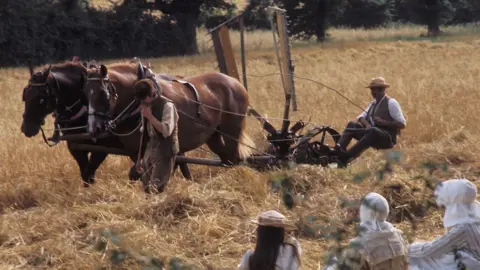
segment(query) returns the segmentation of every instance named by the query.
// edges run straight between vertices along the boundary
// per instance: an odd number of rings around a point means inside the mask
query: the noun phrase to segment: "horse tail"
[[[248,112],[249,111],[247,111],[244,116],[241,123],[242,127],[241,132],[239,137],[238,152],[239,158],[243,160],[244,159],[252,155],[252,151],[255,147],[255,143],[247,133],[246,130],[246,123]]]

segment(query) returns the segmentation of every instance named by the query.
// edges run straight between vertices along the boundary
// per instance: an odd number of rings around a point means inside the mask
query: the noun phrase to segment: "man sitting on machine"
[[[373,78],[370,84],[366,88],[371,88],[371,94],[374,99],[369,105],[366,110],[357,117],[357,121],[350,121],[342,134],[335,148],[338,155],[338,167],[344,167],[350,162],[362,154],[366,150],[371,147],[375,149],[392,149],[396,144],[396,137],[400,134],[400,130],[406,128],[406,122],[399,103],[394,99],[385,94],[385,90],[390,86],[383,77]],[[354,137],[358,142],[347,150],[347,146]]]

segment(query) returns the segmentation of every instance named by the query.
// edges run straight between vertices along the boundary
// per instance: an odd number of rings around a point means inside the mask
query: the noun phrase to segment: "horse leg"
[[[108,153],[102,152],[91,152],[89,160],[87,165],[85,169],[83,170],[82,177],[84,180],[84,182],[86,178],[87,180],[88,185],[85,185],[87,188],[89,184],[94,184],[95,180],[95,175],[96,171],[108,155]]]
[[[233,116],[226,117],[222,123],[219,128],[224,142],[224,154],[230,165],[236,165],[243,159],[252,154],[252,149],[254,146],[254,144],[250,137],[245,133],[245,117]]]
[[[175,162],[175,165],[172,171],[172,176],[179,166],[182,174],[186,179],[191,180],[191,175],[190,171],[188,167],[188,164],[184,163],[179,163]],[[178,153],[177,156],[185,156],[185,154],[183,153]]]
[[[74,158],[79,168],[82,179],[84,183],[84,186],[87,187],[90,183],[89,184],[89,179],[84,177],[84,173],[85,169],[87,166],[89,161],[88,158],[88,153],[87,151],[83,151],[75,150],[71,148],[71,142],[67,142],[67,147],[70,153]]]
[[[207,141],[206,143],[212,152],[219,156],[220,159],[223,164],[228,166],[232,164],[228,161],[228,156],[225,151],[226,147],[223,140],[221,135],[219,132],[215,132]]]
[[[136,165],[137,165],[137,161],[138,153],[134,155],[130,155],[129,157],[133,163],[132,167],[130,168],[128,176],[130,181],[136,181],[140,179],[142,175],[141,173],[137,172]]]

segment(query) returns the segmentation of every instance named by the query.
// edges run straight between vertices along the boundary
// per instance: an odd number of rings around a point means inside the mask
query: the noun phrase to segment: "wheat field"
[[[129,183],[127,175],[130,163],[126,157],[109,156],[97,172],[97,184],[87,189],[83,188],[77,165],[67,151],[65,143],[49,148],[43,142],[40,135],[27,139],[20,131],[23,109],[21,92],[29,77],[25,67],[0,70],[1,103],[0,188],[0,269],[94,269],[111,266],[107,255],[97,252],[92,248],[101,230],[108,228],[118,233],[125,245],[155,257],[167,259],[175,256],[187,263],[202,266],[211,265],[216,269],[234,269],[246,250],[254,247],[255,227],[247,221],[263,210],[277,209],[296,222],[303,216],[316,216],[338,220],[351,216],[355,211],[341,209],[340,197],[347,199],[359,199],[368,192],[375,191],[385,195],[392,205],[392,222],[407,233],[413,230],[405,216],[408,212],[416,213],[422,194],[409,192],[415,188],[429,193],[422,183],[414,178],[425,171],[417,166],[422,161],[448,162],[447,171],[434,172],[442,181],[454,177],[466,177],[474,182],[480,175],[477,141],[480,127],[477,123],[480,110],[477,106],[480,69],[480,39],[472,36],[441,41],[384,42],[352,41],[320,46],[301,46],[291,49],[296,76],[315,80],[336,89],[360,106],[365,107],[371,98],[365,86],[373,76],[383,76],[392,84],[387,93],[399,101],[407,119],[407,125],[396,148],[403,153],[403,165],[394,165],[394,172],[380,182],[372,175],[359,183],[352,181],[354,176],[365,171],[373,171],[383,167],[386,151],[368,150],[347,169],[342,170],[302,165],[283,172],[293,179],[297,194],[307,197],[291,211],[285,207],[280,196],[270,190],[269,179],[278,177],[278,172],[259,172],[244,166],[228,169],[191,166],[194,181],[187,181],[178,173],[173,177],[164,194],[149,197],[142,192],[140,183]],[[252,106],[262,114],[266,114],[276,127],[280,127],[284,98],[279,75],[268,75],[279,71],[275,55],[271,49],[254,47],[261,41],[267,44],[268,36],[248,33],[249,50],[247,56],[249,94]],[[362,111],[331,90],[305,79],[295,78],[298,110],[290,115],[292,119],[311,120],[312,124],[329,125],[341,131],[347,122]],[[141,59],[145,62],[151,61],[155,71],[190,76],[215,69],[214,55],[207,53],[196,57],[175,57],[159,59]],[[301,244],[303,269],[316,269],[323,264],[323,257],[334,242],[298,235]],[[432,239],[443,232],[440,211],[431,210],[419,225],[413,239]],[[254,119],[248,119],[248,131],[260,148],[264,140],[260,124]],[[133,260],[128,259],[122,264],[111,269],[140,269]],[[393,184],[403,184],[407,188],[399,194],[394,194],[385,187]],[[52,128],[52,119],[48,116],[45,128]],[[114,247],[107,245],[107,251]]]

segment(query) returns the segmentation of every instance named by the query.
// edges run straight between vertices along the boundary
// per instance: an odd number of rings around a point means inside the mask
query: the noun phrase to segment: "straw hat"
[[[270,211],[266,211],[259,214],[256,219],[251,220],[252,223],[262,226],[270,226],[283,228],[288,229],[293,229],[297,227],[293,225],[288,223],[288,221],[285,216],[277,211],[273,210],[268,210]]]
[[[369,85],[365,87],[368,88],[381,87],[386,88],[390,87],[390,84],[387,83],[385,79],[386,78],[380,77],[375,77],[377,78],[372,78],[372,79]]]

